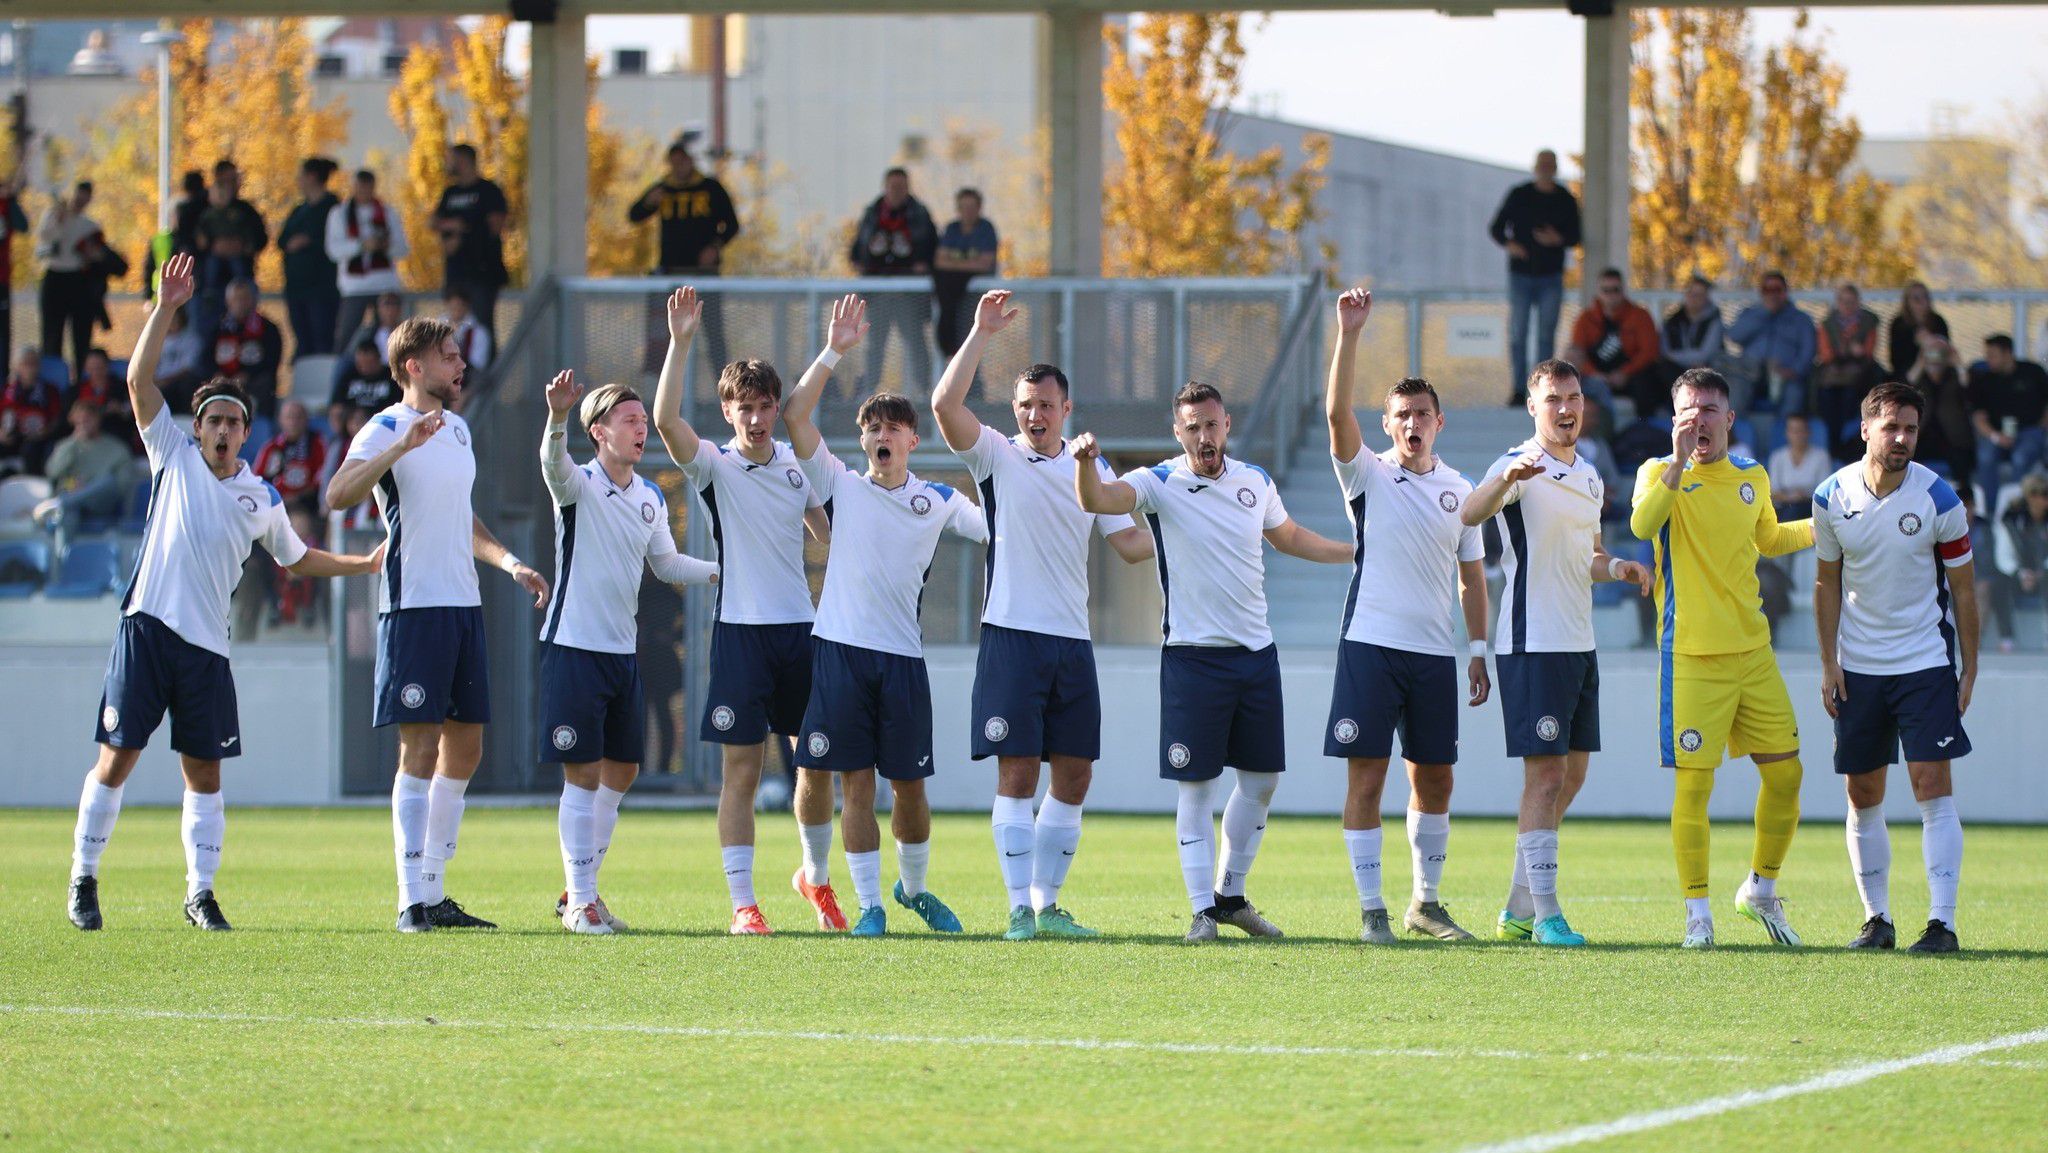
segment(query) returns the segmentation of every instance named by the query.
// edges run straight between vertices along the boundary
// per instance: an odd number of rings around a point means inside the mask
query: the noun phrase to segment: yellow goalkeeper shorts
[[[1660,752],[1664,767],[1715,769],[1726,758],[1794,752],[1798,747],[1797,720],[1772,649],[1767,645],[1742,653],[1701,656],[1666,653],[1660,662]]]

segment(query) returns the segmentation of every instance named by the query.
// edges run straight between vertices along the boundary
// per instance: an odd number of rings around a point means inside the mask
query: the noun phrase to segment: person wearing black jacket
[[[896,166],[885,173],[883,194],[864,210],[849,257],[863,277],[929,276],[939,237],[928,209],[911,194],[908,171]],[[931,345],[925,329],[932,309],[930,296],[921,293],[876,293],[868,299],[870,321],[874,329],[869,340],[864,374],[858,387],[869,392],[878,391],[890,328],[899,331],[905,344],[908,375],[901,392],[914,395],[932,387]]]
[[[713,374],[722,370],[727,358],[727,342],[722,320],[721,293],[703,288],[702,280],[719,275],[723,248],[737,237],[742,229],[729,193],[716,177],[698,169],[685,143],[679,140],[667,148],[667,175],[649,187],[628,210],[629,222],[640,223],[652,217],[659,217],[659,254],[654,276],[686,278],[698,284],[702,306],[700,329]],[[651,326],[650,352],[658,359],[666,350],[666,295],[656,297],[655,312],[664,319]]]
[[[1890,321],[1887,339],[1891,380],[1908,381],[1924,349],[1929,344],[1948,342],[1950,334],[1948,323],[1942,315],[1932,308],[1930,291],[1924,283],[1916,281],[1908,284],[1903,294],[1899,311]]]
[[[1546,149],[1537,154],[1532,181],[1512,188],[1489,224],[1489,236],[1509,254],[1511,406],[1524,404],[1529,360],[1529,312],[1536,312],[1536,363],[1552,358],[1562,300],[1563,276],[1568,250],[1581,243],[1581,215],[1576,197],[1556,181],[1557,159],[1554,152]]]
[[[1685,286],[1682,303],[1667,315],[1660,329],[1660,358],[1654,371],[1633,382],[1637,418],[1672,414],[1671,387],[1681,373],[1691,368],[1712,367],[1713,361],[1724,353],[1723,324],[1719,308],[1711,296],[1712,284],[1701,275],[1693,275]]]
[[[298,178],[302,199],[289,214],[279,232],[278,243],[283,252],[286,304],[294,341],[293,362],[306,355],[333,354],[340,303],[336,264],[325,251],[328,217],[339,201],[327,186],[339,165],[325,157],[311,157],[302,162]]]

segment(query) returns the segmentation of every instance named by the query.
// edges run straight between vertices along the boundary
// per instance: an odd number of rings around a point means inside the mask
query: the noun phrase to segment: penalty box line
[[[1629,1115],[1609,1121],[1469,1149],[1467,1153],[1541,1153],[1662,1128],[1807,1095],[1830,1092],[1918,1068],[1959,1064],[1984,1054],[2048,1043],[2048,1028],[2039,1028],[1976,1042],[1946,1046],[1907,1057],[1843,1067],[1796,1082],[1709,1098],[1686,1105]]]

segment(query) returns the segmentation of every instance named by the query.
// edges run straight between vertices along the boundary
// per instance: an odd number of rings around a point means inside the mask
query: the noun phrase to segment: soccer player
[[[399,323],[388,340],[388,360],[403,398],[374,416],[357,434],[327,489],[328,508],[349,508],[373,496],[387,528],[387,560],[380,590],[374,724],[399,728],[399,765],[392,796],[400,932],[420,932],[436,928],[495,928],[494,924],[470,914],[444,892],[446,864],[455,854],[466,788],[477,770],[489,707],[486,647],[476,560],[502,568],[544,608],[550,591],[546,580],[506,549],[474,513],[470,496],[477,474],[469,427],[450,407],[460,396],[465,369],[451,326],[438,318],[414,317]]]
[[[1012,405],[1019,433],[1007,437],[981,423],[965,404],[989,340],[1017,317],[1006,289],[981,296],[971,330],[942,376],[931,402],[945,441],[963,459],[979,485],[990,534],[984,610],[973,696],[971,742],[974,759],[998,758],[998,780],[992,815],[995,846],[1010,909],[1007,939],[1099,936],[1060,907],[1057,900],[1080,840],[1082,806],[1100,750],[1101,705],[1089,628],[1088,548],[1090,535],[1099,531],[1128,564],[1153,558],[1152,541],[1127,517],[1082,512],[1072,496],[1075,462],[1062,431],[1072,408],[1067,377],[1051,364],[1031,364],[1015,380]],[[1032,818],[1041,760],[1052,768],[1048,795]],[[1099,458],[1091,467],[1108,472]]]
[[[810,691],[813,609],[804,556],[804,530],[825,541],[830,531],[817,488],[807,480],[788,444],[772,439],[781,406],[782,382],[772,365],[753,359],[725,364],[719,380],[720,409],[735,435],[725,446],[703,439],[681,415],[685,373],[694,336],[701,328],[702,304],[694,288],[677,289],[668,300],[670,343],[656,390],[655,429],[697,494],[709,518],[721,569],[736,578],[720,582],[710,656],[710,680],[699,737],[722,748],[722,780],[717,818],[722,862],[733,910],[730,933],[757,936],[771,932],[756,900],[753,876],[756,796],[770,731],[785,739],[797,736]],[[797,768],[794,806],[803,857],[791,886],[814,907],[820,929],[843,932],[848,926],[829,881],[833,802],[830,774]]]
[[[1815,612],[1822,663],[1822,696],[1835,728],[1835,771],[1844,777],[1848,797],[1847,836],[1849,855],[1867,919],[1849,947],[1891,949],[1897,940],[1889,909],[1890,842],[1882,808],[1888,767],[1903,747],[1923,826],[1923,854],[1931,905],[1927,927],[1909,951],[1940,954],[1958,950],[1955,916],[1964,841],[1950,777],[1951,760],[1972,750],[1962,724],[1977,673],[1978,624],[1968,512],[1948,483],[1913,460],[1925,402],[1917,388],[1888,383],[1873,390],[1860,406],[1865,458],[1838,471],[1814,490],[1813,527],[1817,561]]]
[[[1219,923],[1229,923],[1252,936],[1279,937],[1282,933],[1244,895],[1286,756],[1281,673],[1266,613],[1262,537],[1281,553],[1335,565],[1351,558],[1347,546],[1312,533],[1290,518],[1268,473],[1226,454],[1231,421],[1216,387],[1190,380],[1175,394],[1172,431],[1184,454],[1108,481],[1093,463],[1101,454],[1092,432],[1070,442],[1079,507],[1095,515],[1145,514],[1154,543],[1163,602],[1160,686],[1160,774],[1178,783],[1176,827],[1181,868],[1193,916],[1185,940],[1191,944],[1217,940]],[[1217,872],[1213,799],[1217,780],[1226,766],[1236,769],[1236,784],[1223,810],[1221,872]]]
[[[1756,461],[1727,452],[1734,420],[1727,380],[1712,369],[1697,368],[1681,373],[1674,384],[1673,455],[1644,462],[1636,479],[1630,528],[1637,537],[1654,543],[1653,588],[1659,630],[1660,746],[1662,765],[1675,771],[1672,831],[1678,875],[1687,910],[1686,948],[1714,947],[1713,919],[1708,896],[1710,830],[1707,811],[1715,770],[1726,755],[1751,757],[1760,775],[1751,870],[1736,894],[1736,911],[1762,925],[1774,943],[1799,945],[1774,886],[1797,827],[1801,777],[1796,719],[1772,650],[1758,592],[1757,559],[1797,552],[1813,543],[1811,521],[1778,522],[1765,471]]]
[[[903,396],[878,392],[862,402],[855,417],[869,469],[861,475],[839,461],[824,444],[812,414],[837,362],[867,333],[865,302],[851,294],[834,303],[826,348],[803,376],[783,411],[798,465],[830,509],[834,546],[816,616],[810,696],[802,719],[801,767],[841,774],[843,843],[860,910],[851,935],[869,937],[886,933],[886,915],[881,903],[879,833],[874,814],[876,772],[890,781],[894,798],[892,819],[899,869],[893,900],[916,913],[936,932],[960,932],[958,917],[925,885],[930,853],[930,812],[923,781],[933,773],[930,693],[918,614],[923,589],[942,531],[982,544],[989,536],[983,512],[958,491],[911,474],[908,459],[919,442],[917,409]]]
[[[1626,580],[1648,595],[1650,575],[1641,563],[1608,556],[1600,539],[1600,517],[1606,490],[1594,465],[1576,452],[1585,408],[1578,370],[1568,361],[1553,359],[1539,363],[1528,378],[1527,405],[1535,424],[1534,436],[1497,460],[1466,502],[1460,520],[1475,528],[1494,515],[1500,519],[1505,582],[1494,642],[1508,756],[1524,760],[1524,781],[1510,894],[1495,928],[1498,938],[1568,946],[1584,943],[1564,918],[1557,894],[1560,819],[1585,781],[1590,753],[1599,751],[1599,676],[1591,611],[1591,587],[1595,582]]]
[[[238,383],[217,378],[196,390],[191,435],[177,423],[154,380],[170,317],[194,295],[193,257],[179,254],[168,261],[128,370],[129,398],[152,472],[149,511],[138,563],[122,606],[97,720],[98,759],[82,786],[67,913],[82,931],[103,928],[98,892],[99,864],[119,814],[125,782],[167,711],[185,783],[181,829],[187,868],[186,920],[204,930],[229,930],[213,889],[225,841],[220,761],[241,754],[235,686],[229,663],[229,604],[252,544],[259,543],[282,565],[302,578],[374,573],[383,555],[339,556],[305,545],[291,527],[281,495],[238,459],[250,426],[251,400]]]
[[[597,877],[608,852],[623,797],[637,776],[643,748],[644,694],[636,663],[638,606],[643,563],[660,580],[677,586],[715,582],[717,566],[678,553],[660,489],[633,471],[643,454],[649,426],[645,408],[632,388],[609,383],[584,396],[571,371],[563,371],[545,390],[549,414],[540,449],[543,476],[553,500],[556,531],[556,591],[541,634],[539,761],[562,764],[565,781],[557,818],[567,886],[556,913],[570,932],[603,935],[626,929],[597,894]],[[596,451],[592,464],[576,467],[565,446],[567,417],[581,398],[581,419]]]
[[[1425,379],[1404,378],[1387,390],[1381,423],[1393,446],[1384,454],[1367,453],[1352,402],[1357,342],[1370,310],[1370,293],[1356,288],[1338,298],[1339,333],[1327,383],[1326,408],[1332,458],[1354,530],[1353,579],[1344,607],[1336,672],[1323,755],[1346,759],[1348,775],[1342,828],[1361,905],[1362,941],[1386,945],[1395,941],[1381,887],[1381,798],[1397,728],[1411,788],[1406,818],[1414,889],[1402,923],[1409,932],[1445,940],[1471,939],[1440,900],[1440,883],[1449,848],[1449,812],[1459,724],[1453,604],[1461,605],[1470,642],[1467,678],[1469,706],[1484,704],[1491,690],[1485,662],[1487,602],[1481,533],[1460,520],[1460,510],[1473,491],[1469,481],[1434,456],[1433,445],[1445,422],[1437,392]]]

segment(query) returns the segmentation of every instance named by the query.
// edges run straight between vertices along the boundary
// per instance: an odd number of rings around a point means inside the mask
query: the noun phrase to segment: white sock
[[[1688,920],[1703,920],[1712,921],[1712,916],[1710,900],[1704,897],[1684,899],[1687,912]]]
[[[879,849],[858,853],[847,851],[846,858],[858,905],[861,909],[881,907],[880,856]]]
[[[818,825],[798,825],[800,836],[802,856],[802,869],[806,883],[816,886],[829,885],[829,856],[832,842],[833,824],[829,822]]]
[[[429,810],[429,780],[401,774],[396,776],[392,796],[393,824],[400,910],[425,901],[422,877]]]
[[[606,860],[620,816],[620,806],[625,793],[600,784],[595,793],[592,814],[593,846],[595,857],[592,869],[594,883]]]
[[[1082,806],[1061,801],[1048,794],[1039,806],[1036,823],[1032,881],[1030,893],[1032,906],[1039,911],[1056,906],[1080,840]]]
[[[757,904],[753,880],[754,845],[737,845],[721,847],[721,858],[732,908],[736,910]]]
[[[462,816],[466,805],[465,794],[469,781],[436,774],[429,787],[424,856],[421,873],[422,901],[429,905],[437,904],[445,898],[445,878],[447,862],[455,856]]]
[[[1031,905],[1031,883],[1034,865],[1034,840],[1032,799],[997,795],[992,806],[992,830],[1001,877],[1008,894],[1008,909]]]
[[[1775,878],[1767,878],[1753,872],[1749,876],[1748,885],[1753,894],[1759,897],[1768,898],[1775,896]]]
[[[568,906],[572,909],[594,901],[596,894],[595,875],[596,853],[594,842],[593,815],[595,791],[565,782],[558,810],[558,832],[564,864]]]
[[[1439,900],[1439,889],[1447,855],[1450,819],[1448,814],[1429,814],[1410,808],[1406,815],[1407,833],[1411,848],[1414,900],[1421,902],[1433,902]]]
[[[1354,881],[1362,910],[1386,909],[1382,891],[1382,876],[1381,859],[1383,828],[1360,829],[1343,829],[1343,836],[1352,867]]]
[[[1958,890],[1963,854],[1963,830],[1951,795],[1920,803],[1923,822],[1923,854],[1930,894],[1930,919],[1940,921],[1954,932]]]
[[[1213,796],[1216,780],[1178,782],[1176,829],[1181,867],[1188,897],[1193,912],[1200,913],[1215,905],[1213,885],[1215,857],[1213,839]]]
[[[1223,863],[1215,891],[1224,896],[1239,897],[1244,895],[1247,878],[1263,838],[1270,806],[1280,774],[1251,772],[1236,770],[1237,782],[1224,808],[1222,820]]]
[[[88,773],[82,791],[74,836],[74,855],[72,879],[89,876],[97,876],[99,864],[118,817],[122,800],[123,786],[106,787]]]
[[[1517,839],[1517,854],[1524,863],[1534,916],[1541,919],[1562,914],[1557,895],[1557,876],[1559,849],[1559,835],[1557,830],[1542,829],[1519,833]]]
[[[221,858],[225,827],[224,800],[219,792],[207,794],[196,793],[187,788],[183,797],[181,829],[187,867],[187,900],[194,898],[202,891],[212,889]]]
[[[1866,917],[1884,917],[1888,922],[1891,918],[1889,903],[1889,872],[1893,856],[1882,804],[1865,808],[1849,808],[1846,822],[1846,834],[1849,857],[1859,893],[1864,905]]]
[[[1522,854],[1518,847],[1514,854],[1510,891],[1504,907],[1511,916],[1525,919],[1533,916],[1535,908],[1528,881],[1528,876]]]
[[[896,846],[900,882],[905,898],[912,898],[924,892],[930,856],[930,842],[908,843],[898,840]]]

